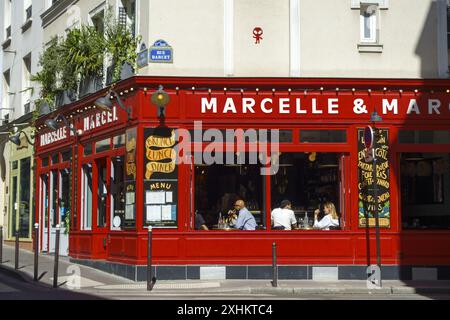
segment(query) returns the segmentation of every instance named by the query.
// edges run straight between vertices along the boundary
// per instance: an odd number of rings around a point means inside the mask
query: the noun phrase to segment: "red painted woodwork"
[[[98,259],[131,264],[145,264],[147,251],[147,233],[143,226],[143,188],[144,128],[157,126],[157,107],[150,105],[150,96],[161,83],[170,95],[171,101],[167,108],[166,122],[169,127],[193,129],[193,120],[203,120],[203,128],[250,128],[261,129],[278,128],[293,129],[294,141],[299,141],[298,129],[347,129],[348,144],[281,144],[280,152],[339,152],[348,155],[344,160],[347,185],[345,229],[341,231],[303,231],[283,232],[270,230],[250,232],[193,231],[191,226],[192,204],[189,189],[193,180],[189,165],[179,165],[178,229],[154,229],[153,262],[160,265],[249,264],[270,264],[272,243],[278,243],[279,264],[330,264],[363,265],[367,263],[367,242],[365,230],[358,228],[357,180],[357,129],[363,129],[369,122],[371,112],[377,110],[384,119],[379,127],[389,129],[391,181],[391,228],[381,230],[381,243],[382,263],[390,265],[450,265],[450,231],[403,231],[401,225],[401,207],[399,199],[399,153],[417,151],[417,145],[399,145],[396,140],[398,129],[421,129],[448,130],[450,123],[450,94],[446,93],[450,86],[449,80],[355,79],[295,79],[200,78],[136,77],[118,83],[114,90],[123,93],[124,104],[132,108],[131,120],[127,121],[127,113],[117,108],[118,121],[91,130],[79,137],[68,136],[65,140],[44,146],[40,146],[40,135],[49,132],[44,128],[38,134],[36,141],[37,179],[50,168],[43,168],[41,159],[63,148],[78,146],[78,177],[76,206],[78,215],[76,229],[70,232],[70,256],[81,259]],[[125,150],[114,150],[86,157],[82,153],[81,145],[125,133],[130,127],[137,127],[137,139],[136,230],[111,231],[109,217],[106,228],[97,228],[96,213],[97,200],[93,195],[93,231],[80,231],[81,193],[81,168],[84,163],[94,163],[97,158],[124,154]],[[292,100],[291,110],[295,110],[295,99],[300,98],[308,114],[304,115],[279,113],[265,114],[255,106],[255,114],[240,112],[242,98],[253,98],[257,104],[264,98]],[[37,127],[43,126],[45,120],[56,116],[59,112],[69,117],[76,128],[83,130],[84,117],[97,113],[92,107],[96,99],[107,94],[104,90],[56,111],[52,114],[37,120]],[[238,109],[238,114],[201,113],[201,98],[217,98],[218,109],[221,110],[227,98],[232,98]],[[311,114],[312,98],[317,98],[317,107],[327,110],[328,99],[338,99],[340,114]],[[383,114],[382,99],[398,99],[398,115],[389,112]],[[420,145],[421,152],[450,152],[450,145]],[[441,101],[440,114],[427,115],[429,99]],[[354,99],[363,99],[368,113],[358,115],[353,112]],[[417,99],[422,114],[405,114],[411,99]],[[375,261],[375,232],[371,229],[370,242],[370,258]],[[40,184],[36,182],[36,208],[40,209]],[[36,214],[37,223],[42,220],[42,211]],[[270,191],[266,199],[266,206],[270,209]],[[94,189],[97,181],[94,173]],[[201,150],[202,144],[196,144]]]

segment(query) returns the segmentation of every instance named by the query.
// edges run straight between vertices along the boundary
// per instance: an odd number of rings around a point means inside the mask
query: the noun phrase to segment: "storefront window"
[[[31,158],[25,158],[20,161],[20,199],[19,214],[20,222],[19,220],[20,234],[20,238],[30,238],[30,226],[31,210],[30,205],[31,183],[30,179],[31,165]]]
[[[61,153],[62,159],[63,162],[67,162],[71,161],[72,157],[72,152],[71,150],[67,150],[67,151]]]
[[[111,225],[113,230],[122,230],[122,225],[125,219],[125,198],[124,173],[124,168],[125,156],[118,157],[112,158],[111,185],[111,203],[112,221]]]
[[[17,205],[18,207],[17,200],[17,184],[18,180],[17,176],[13,176],[12,179],[12,189],[11,187],[12,196],[11,194],[12,200],[12,207],[10,208],[11,216],[10,214],[11,235],[9,236],[13,237],[15,236],[17,229],[17,221],[16,223],[17,217]]]
[[[445,229],[450,228],[450,175],[449,171],[450,163],[450,158],[449,154],[443,153],[403,153],[401,156],[401,167],[400,165],[401,183],[402,221],[404,229]]]
[[[49,164],[49,158],[47,157],[43,158],[42,159],[42,167],[47,167]]]
[[[18,168],[18,161],[13,161],[11,167],[12,170],[17,170]]]
[[[87,164],[83,166],[82,194],[82,224],[83,230],[92,230],[92,196],[93,192],[92,189],[93,185],[93,181],[92,164]]]
[[[113,138],[113,147],[116,149],[121,148],[125,146],[125,139],[126,139],[125,135],[120,135]]]
[[[418,130],[414,131],[410,130],[400,130],[398,136],[399,143],[404,144],[450,144],[450,131],[441,130],[436,131],[428,130]]]
[[[303,143],[343,143],[347,142],[347,135],[345,130],[300,130],[300,142]]]
[[[50,215],[52,229],[53,228],[57,228],[56,227],[58,223],[57,218],[58,196],[58,172],[56,171],[52,171],[51,176],[52,181],[51,192],[51,217]]]
[[[97,161],[97,173],[98,171],[97,180],[97,226],[102,227],[106,226],[107,200],[108,191],[107,190],[107,168],[105,159],[101,159]]]
[[[60,200],[60,216],[61,226],[65,228],[70,227],[71,207],[71,172],[68,168],[61,171]]]
[[[313,153],[281,153],[279,156],[279,170],[277,174],[271,177],[271,198],[272,210],[280,207],[282,200],[289,200],[292,204],[292,208],[300,225],[299,228],[312,228],[314,221],[314,211],[327,202],[332,202],[339,212],[341,207],[340,198],[340,174],[341,170],[339,161],[340,155],[335,153]],[[337,215],[342,216],[341,211]]]
[[[84,151],[84,155],[87,156],[92,155],[93,151],[92,148],[92,144],[90,143],[87,144],[83,146]]]
[[[99,141],[95,143],[96,151],[96,153],[98,153],[110,150],[110,139],[106,139],[106,140]]]
[[[54,165],[59,163],[59,155],[58,153],[54,155],[52,155],[51,159],[52,157],[52,164]]]
[[[234,164],[214,164],[209,166],[205,165],[199,165],[195,167],[195,211],[203,217],[208,228],[212,229],[216,228],[220,217],[225,217],[229,210],[234,209],[234,205],[237,200],[244,200],[247,208],[253,215],[258,225],[265,225],[265,220],[264,215],[265,211],[264,204],[265,197],[264,186],[265,176],[261,176],[261,166],[258,164],[237,164],[240,163],[249,163],[247,154],[246,153],[247,159],[236,159],[239,157],[234,156]],[[225,156],[223,161],[227,163]]]

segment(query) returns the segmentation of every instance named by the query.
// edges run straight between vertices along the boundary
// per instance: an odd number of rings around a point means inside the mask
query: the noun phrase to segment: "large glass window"
[[[407,229],[445,229],[450,228],[450,175],[449,171],[450,163],[450,158],[448,153],[403,153],[400,157],[402,219],[403,227]]]
[[[299,228],[312,228],[314,221],[314,211],[320,208],[325,202],[332,202],[338,211],[341,211],[340,176],[341,172],[340,163],[340,155],[335,153],[280,153],[278,157],[279,166],[279,170],[277,174],[271,177],[271,201],[272,209],[279,208],[282,200],[289,200],[292,204],[292,209],[296,215],[296,219],[300,224]],[[322,207],[320,219],[322,219],[324,214]],[[341,212],[337,214],[342,217]]]
[[[70,227],[71,209],[71,194],[72,190],[71,185],[71,172],[69,169],[65,169],[60,172],[61,176],[60,195],[60,206],[59,208],[60,212],[60,216],[61,226],[65,228]]]
[[[11,200],[12,206],[10,209],[11,214],[10,217],[11,234],[10,235],[11,237],[15,236],[16,232],[18,231],[17,228],[17,221],[16,223],[17,217],[17,205],[18,207],[17,200],[17,188],[18,180],[17,176],[13,176],[12,179],[12,185],[11,190],[12,194],[11,195],[12,199]]]
[[[195,167],[195,210],[203,217],[208,228],[214,229],[218,223],[220,217],[225,217],[229,210],[234,209],[234,203],[238,200],[244,200],[247,208],[254,216],[258,225],[265,225],[264,213],[265,213],[264,202],[265,197],[264,186],[265,176],[261,175],[261,166],[258,164],[249,164],[249,154],[245,154],[247,159],[243,159],[243,154],[238,156],[231,155],[232,161],[226,161],[225,154],[223,158],[223,163],[229,163],[233,162],[233,164],[214,164],[209,166],[205,165],[199,165]]]
[[[125,156],[118,157],[112,158],[111,183],[111,201],[112,223],[111,225],[113,230],[120,230],[122,226],[125,219],[125,199],[124,176],[124,168]]]
[[[20,236],[22,238],[29,238],[31,234],[30,230],[31,210],[30,205],[31,183],[30,179],[31,165],[31,158],[25,158],[20,161],[20,195],[19,216],[20,222],[19,220]]]
[[[107,210],[107,197],[108,193],[107,186],[107,167],[105,159],[97,160],[97,174],[98,172],[97,179],[97,226],[102,227],[106,226]]]
[[[51,222],[51,227],[56,228],[56,227],[58,223],[57,218],[58,198],[58,172],[56,171],[52,171],[51,176],[51,213],[50,218]]]
[[[92,201],[93,189],[92,191],[93,183],[93,179],[92,164],[87,164],[83,166],[83,178],[82,185],[83,185],[82,192],[82,224],[83,230],[92,230]]]

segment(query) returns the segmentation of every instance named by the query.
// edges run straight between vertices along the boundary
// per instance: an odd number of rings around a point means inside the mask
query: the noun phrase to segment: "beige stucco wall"
[[[359,23],[359,10],[350,10],[350,1],[320,0],[301,0],[301,76],[336,77],[375,77],[398,78],[437,78],[437,36],[436,7],[432,0],[414,1],[413,6],[410,0],[397,0],[389,1],[389,9],[380,11],[380,40],[384,47],[382,53],[360,53],[357,48],[360,34]]]
[[[231,61],[226,61],[225,24],[225,0],[158,0],[146,1],[140,0],[137,7],[138,15],[138,31],[148,48],[157,40],[164,39],[174,48],[174,64],[155,63],[139,70],[139,75],[172,76],[200,76],[289,77],[292,59],[300,58],[300,77],[423,78],[435,78],[439,77],[437,45],[437,17],[435,0],[415,1],[413,6],[409,0],[389,0],[387,9],[379,12],[381,53],[365,53],[358,50],[360,31],[360,11],[351,7],[351,0],[299,0],[300,14],[299,57],[292,57],[290,53],[291,45],[290,39],[291,33],[290,0],[233,0],[232,18],[233,24]],[[65,13],[44,29],[44,44],[57,34],[61,35],[71,25],[69,15]],[[99,0],[80,0],[75,3],[80,9],[81,23],[89,23],[89,12],[105,1]],[[252,33],[256,26],[264,29],[263,40],[257,46]],[[224,68],[225,63],[232,63],[230,75]],[[113,8],[117,7],[117,0],[107,1]]]
[[[223,0],[192,0],[188,1],[170,0],[155,0],[151,1],[140,1],[141,8],[140,17],[141,24],[140,32],[148,48],[156,41],[162,39],[169,43],[174,49],[174,64],[151,64],[146,68],[140,70],[140,74],[164,76],[186,75],[193,76],[224,76],[224,65],[223,20]]]

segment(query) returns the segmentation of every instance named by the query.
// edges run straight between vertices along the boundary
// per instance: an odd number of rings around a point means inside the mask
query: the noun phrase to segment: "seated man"
[[[292,203],[288,200],[283,200],[279,208],[274,209],[271,214],[271,218],[273,230],[287,230],[298,229],[296,220],[294,212],[292,210]]]
[[[195,230],[209,230],[207,226],[206,227],[206,222],[201,214],[197,213],[199,212],[197,210],[195,213]]]
[[[256,230],[257,225],[256,221],[254,217],[247,209],[245,205],[245,201],[240,200],[235,203],[235,209],[238,213],[238,217],[236,221],[235,222],[233,221],[231,225],[240,230],[248,230],[252,231]]]

